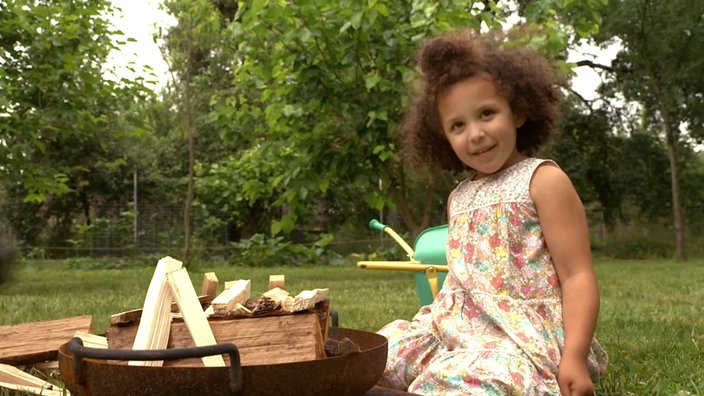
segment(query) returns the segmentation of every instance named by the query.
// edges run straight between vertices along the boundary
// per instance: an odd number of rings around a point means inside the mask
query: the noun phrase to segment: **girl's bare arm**
[[[558,167],[551,165],[543,165],[535,171],[530,190],[537,209],[546,244],[552,256],[563,294],[563,318],[565,334],[565,343],[558,374],[558,381],[563,395],[582,395],[593,394],[594,389],[587,368],[587,358],[599,311],[599,293],[596,277],[593,270],[586,216],[582,203],[567,175]]]

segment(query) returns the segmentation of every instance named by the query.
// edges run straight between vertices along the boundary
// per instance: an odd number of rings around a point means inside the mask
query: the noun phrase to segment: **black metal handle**
[[[233,343],[224,343],[212,345],[195,347],[152,350],[107,349],[84,347],[81,338],[75,337],[69,341],[68,349],[75,357],[74,374],[77,383],[86,383],[83,374],[83,359],[87,358],[128,361],[133,360],[145,361],[168,360],[191,358],[200,358],[215,355],[228,354],[230,359],[229,373],[231,391],[236,392],[242,391],[242,374],[239,351]]]

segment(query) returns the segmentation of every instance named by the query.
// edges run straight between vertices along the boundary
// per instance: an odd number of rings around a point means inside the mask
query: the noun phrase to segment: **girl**
[[[419,162],[451,171],[471,170],[471,177],[459,183],[447,199],[449,228],[447,252],[449,271],[443,287],[432,304],[421,308],[411,322],[396,320],[378,331],[389,339],[388,363],[381,384],[413,393],[431,395],[593,395],[594,382],[607,366],[607,356],[593,336],[599,309],[598,286],[592,266],[586,217],[580,199],[567,176],[553,161],[530,157],[557,128],[558,108],[561,102],[560,83],[547,61],[532,50],[503,48],[499,35],[482,36],[473,32],[454,32],[428,41],[420,50],[418,60],[422,74],[420,92],[414,100],[403,127],[411,153]]]

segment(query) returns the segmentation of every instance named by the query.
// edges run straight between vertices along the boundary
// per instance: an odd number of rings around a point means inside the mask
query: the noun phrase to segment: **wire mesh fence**
[[[49,245],[33,246],[25,245],[21,246],[22,256],[41,259],[54,258],[89,257],[136,257],[152,255],[166,255],[181,256],[184,249],[184,231],[182,206],[174,205],[141,205],[136,212],[130,205],[117,205],[113,204],[93,207],[91,225],[79,226],[77,235],[71,236],[63,246]],[[238,249],[239,235],[234,235],[223,221],[221,226],[204,225],[195,220],[192,225],[193,233],[191,247],[192,254],[227,259]],[[326,248],[337,253],[346,255],[355,252],[368,252],[384,248],[385,240],[373,237],[367,238],[337,238],[327,243]],[[312,246],[315,242],[299,244]],[[261,242],[271,244],[271,241]]]

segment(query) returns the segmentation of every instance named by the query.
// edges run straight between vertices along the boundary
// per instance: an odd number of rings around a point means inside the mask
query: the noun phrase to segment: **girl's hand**
[[[562,396],[593,396],[595,391],[594,385],[589,375],[585,359],[573,358],[564,355],[559,365],[558,372],[558,383]]]

